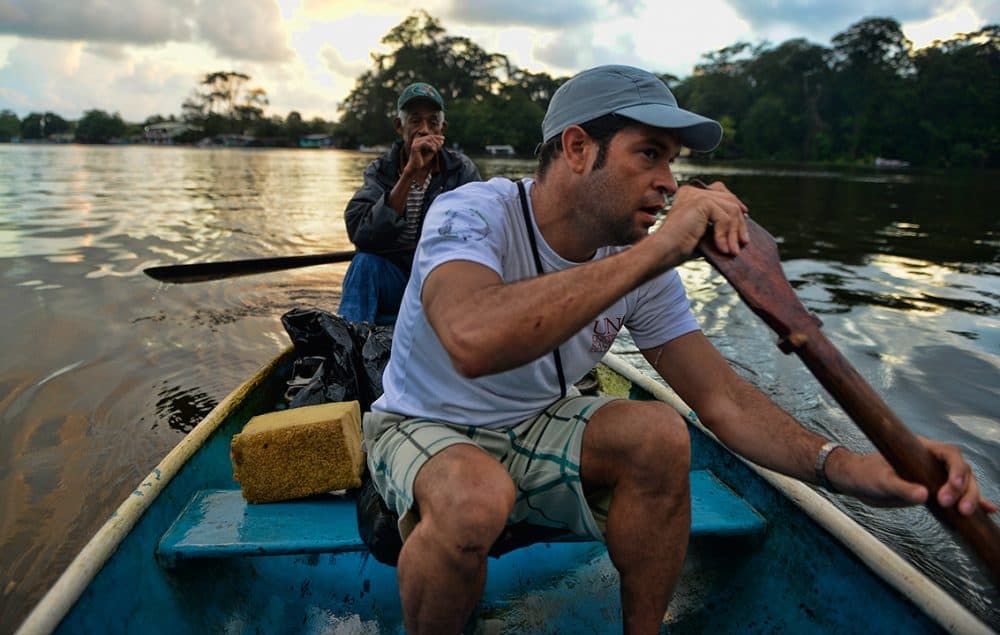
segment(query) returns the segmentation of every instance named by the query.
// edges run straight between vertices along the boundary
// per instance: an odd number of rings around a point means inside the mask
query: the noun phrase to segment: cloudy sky
[[[894,17],[918,48],[934,40],[1000,22],[1000,0],[504,0],[74,0],[0,0],[0,109],[11,109],[21,117],[35,111],[52,111],[70,120],[93,108],[120,113],[127,121],[141,121],[151,114],[180,114],[181,104],[208,71],[237,70],[252,76],[251,86],[264,87],[271,101],[266,113],[284,116],[294,108],[307,117],[339,118],[337,107],[369,64],[371,51],[383,51],[379,39],[415,9],[424,8],[452,34],[468,36],[489,52],[505,53],[519,67],[560,77],[600,63],[628,63],[685,77],[703,53],[740,41],[780,43],[797,36],[828,46],[832,37],[866,16]]]

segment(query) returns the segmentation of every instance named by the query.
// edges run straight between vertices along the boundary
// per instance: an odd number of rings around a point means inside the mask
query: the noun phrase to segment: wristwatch
[[[832,485],[829,480],[826,473],[826,463],[830,454],[835,450],[844,446],[834,441],[828,441],[820,449],[816,457],[814,468],[817,482],[822,487],[831,492],[836,492],[836,490]]]

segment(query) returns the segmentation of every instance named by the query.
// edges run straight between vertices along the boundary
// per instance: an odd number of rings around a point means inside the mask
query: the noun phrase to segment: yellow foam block
[[[259,415],[251,419],[239,434],[234,435],[231,444],[231,456],[235,477],[240,483],[244,498],[252,504],[297,498],[335,490],[360,487],[365,458],[361,446],[361,419],[359,402],[352,401],[302,407]]]

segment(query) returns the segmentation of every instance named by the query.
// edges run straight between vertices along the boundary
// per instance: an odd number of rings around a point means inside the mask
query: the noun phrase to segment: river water
[[[227,393],[288,343],[278,317],[293,307],[310,305],[335,311],[345,265],[330,265],[200,284],[162,285],[141,272],[153,265],[312,253],[350,249],[341,213],[371,155],[342,151],[0,145],[0,465],[0,632],[10,632],[137,482]],[[915,432],[960,445],[992,500],[1000,499],[1000,225],[995,209],[1000,173],[736,166],[679,160],[674,167],[679,175],[723,180],[749,204],[753,217],[778,238],[787,275],[808,307],[823,320],[825,333]],[[708,266],[696,260],[681,268],[692,302],[707,334],[736,368],[807,425],[859,450],[871,447],[796,359],[779,354],[772,335]],[[834,496],[834,501],[991,624],[1000,629],[999,595],[947,533],[921,508],[885,512]],[[484,176],[530,174],[530,160],[476,160]]]

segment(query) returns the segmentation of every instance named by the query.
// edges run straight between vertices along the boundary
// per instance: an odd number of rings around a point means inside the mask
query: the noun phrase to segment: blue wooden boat
[[[285,389],[293,358],[289,349],[226,398],[178,444],[109,519],[23,623],[17,633],[397,633],[403,631],[395,570],[370,558],[358,536],[352,499],[334,496],[264,505],[245,505],[233,477],[229,454],[230,440],[253,415],[273,410]],[[688,417],[692,439],[692,540],[681,580],[664,622],[664,633],[991,633],[985,624],[806,485],[744,463],[713,439],[675,395],[621,358],[610,354],[604,361],[634,398],[667,400]],[[594,542],[539,543],[490,560],[486,592],[466,631],[475,633],[610,633],[622,631],[617,576],[602,545]]]

